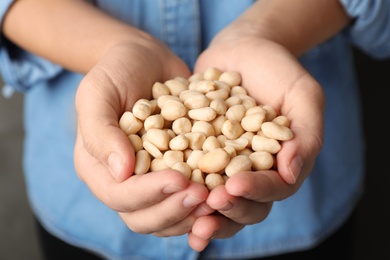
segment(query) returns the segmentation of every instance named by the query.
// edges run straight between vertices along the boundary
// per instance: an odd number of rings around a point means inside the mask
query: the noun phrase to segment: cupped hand
[[[211,67],[215,67],[225,71],[238,71],[242,77],[242,86],[246,88],[249,95],[255,98],[259,105],[270,105],[280,114],[287,116],[290,121],[290,128],[294,134],[294,138],[288,141],[283,142],[281,151],[276,155],[277,171],[241,172],[229,178],[225,185],[211,191],[206,202],[212,208],[219,213],[200,217],[196,221],[188,238],[191,247],[199,251],[204,249],[212,238],[224,238],[233,236],[246,225],[258,223],[264,220],[268,215],[274,201],[282,200],[294,194],[309,175],[322,146],[323,130],[324,95],[319,84],[300,64],[297,59],[283,46],[254,34],[247,35],[233,25],[220,33],[200,56],[195,67],[195,72],[202,72]]]
[[[79,86],[76,96],[76,107],[78,115],[78,131],[74,154],[75,169],[80,178],[102,202],[119,213],[124,222],[135,232],[144,233],[154,233],[161,236],[185,234],[189,231],[195,219],[196,214],[201,215],[210,213],[210,209],[206,207],[196,207],[206,200],[208,193],[207,189],[202,185],[190,182],[179,172],[170,170],[142,175],[133,175],[134,165],[134,151],[127,137],[117,124],[123,112],[131,110],[133,104],[140,98],[150,98],[152,84],[157,81],[162,82],[177,76],[189,77],[190,72],[184,62],[174,55],[161,43],[151,37],[147,37],[136,42],[119,44],[110,49],[100,61],[85,76]]]

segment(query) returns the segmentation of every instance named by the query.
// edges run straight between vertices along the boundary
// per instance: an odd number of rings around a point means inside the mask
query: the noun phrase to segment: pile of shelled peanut
[[[240,171],[249,171],[266,170],[275,167],[275,156],[281,148],[281,142],[293,139],[293,134],[289,127],[289,121],[286,116],[277,114],[275,110],[269,105],[258,105],[241,84],[241,76],[238,72],[230,71],[224,72],[216,68],[210,68],[203,73],[195,74],[188,78],[178,77],[162,82],[156,82],[152,87],[152,100],[140,99],[134,105],[131,111],[126,111],[121,117],[119,123],[121,129],[127,134],[136,154],[134,174],[142,174],[167,169],[173,169],[181,172],[190,180],[202,183],[210,190],[217,186],[225,183],[226,179]]]

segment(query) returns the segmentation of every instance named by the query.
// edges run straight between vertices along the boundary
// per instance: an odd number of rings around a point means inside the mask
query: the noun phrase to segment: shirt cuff
[[[390,56],[390,1],[386,0],[371,0],[367,1],[357,0],[340,0],[340,2],[349,16],[354,20],[350,27],[347,27],[346,34],[355,46],[356,46],[374,58],[386,58]]]
[[[14,0],[1,0],[0,3],[0,28],[2,28],[3,22],[5,15],[11,6],[13,4]],[[3,34],[1,34],[0,37],[0,43],[1,43],[3,36]]]

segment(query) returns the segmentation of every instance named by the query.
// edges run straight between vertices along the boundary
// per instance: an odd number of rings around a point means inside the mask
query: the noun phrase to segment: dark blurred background
[[[358,74],[361,85],[362,99],[364,110],[365,132],[367,139],[367,155],[368,159],[366,183],[366,190],[360,206],[358,218],[359,224],[356,247],[356,260],[379,259],[386,259],[390,245],[390,236],[387,235],[390,230],[390,214],[387,208],[390,197],[390,171],[386,163],[389,162],[390,132],[387,128],[387,121],[390,117],[390,60],[380,61],[374,60],[355,50]],[[0,260],[37,260],[42,259],[37,246],[31,211],[29,207],[24,186],[21,163],[23,130],[22,123],[23,95],[15,94],[10,100],[0,96]]]
[[[385,121],[390,118],[390,59],[380,61],[371,59],[356,49],[355,54],[356,64],[361,88],[361,92],[364,112],[365,132],[367,140],[367,157],[368,161],[366,179],[366,191],[360,206],[359,213],[359,221],[360,225],[357,238],[356,259],[389,259],[390,237],[388,233],[390,230],[390,212],[388,208],[390,196],[390,170],[386,163],[390,161],[390,136],[387,136],[390,132],[385,125],[389,124]]]

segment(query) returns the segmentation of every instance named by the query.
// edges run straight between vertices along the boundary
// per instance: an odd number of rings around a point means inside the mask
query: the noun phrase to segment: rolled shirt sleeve
[[[0,38],[0,71],[2,79],[7,86],[17,91],[22,92],[26,91],[37,82],[41,80],[47,80],[57,75],[62,71],[61,67],[44,59],[23,50],[12,43],[1,33]],[[2,28],[5,15],[12,5],[15,0],[0,0],[0,28]]]
[[[390,0],[339,0],[347,13],[354,21],[350,27],[346,31],[346,33],[353,44],[372,57],[377,58],[386,58],[390,57]]]
[[[2,0],[0,3],[0,25],[4,24],[3,23],[3,20],[5,15],[9,8],[12,4],[14,0]]]

